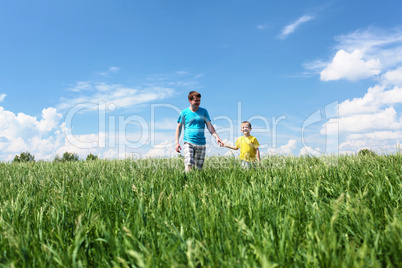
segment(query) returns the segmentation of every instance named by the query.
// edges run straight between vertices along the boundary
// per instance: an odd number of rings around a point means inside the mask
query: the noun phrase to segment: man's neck
[[[190,105],[189,109],[193,112],[196,112],[197,111],[199,107],[194,107]]]

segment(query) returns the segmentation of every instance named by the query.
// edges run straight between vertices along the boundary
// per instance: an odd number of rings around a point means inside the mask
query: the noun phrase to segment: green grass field
[[[38,163],[0,164],[0,266],[31,267],[111,267],[299,267],[402,267],[402,154],[382,156],[345,156],[326,158],[280,156],[263,158],[262,167],[249,170],[242,169],[237,159],[213,157],[207,159],[203,170],[184,175],[182,159],[103,160],[60,163],[42,162]]]

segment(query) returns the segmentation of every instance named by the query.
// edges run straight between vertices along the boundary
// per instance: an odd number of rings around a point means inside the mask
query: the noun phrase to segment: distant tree
[[[79,160],[79,158],[78,154],[73,153],[65,152],[62,157],[61,157],[57,155],[56,156],[54,160],[56,162],[74,162]]]
[[[13,162],[17,163],[24,162],[35,162],[35,158],[33,154],[32,156],[29,152],[23,152],[19,155],[16,155],[13,160]]]
[[[358,156],[375,156],[377,155],[374,151],[367,149],[362,149],[358,152]]]
[[[98,158],[98,156],[94,155],[91,153],[88,155],[87,154],[86,161],[97,160]]]

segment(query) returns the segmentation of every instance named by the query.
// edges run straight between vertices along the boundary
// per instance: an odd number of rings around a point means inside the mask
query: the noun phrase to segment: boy
[[[236,142],[235,147],[229,145],[223,144],[223,146],[234,150],[238,150],[240,147],[240,158],[242,161],[242,166],[245,168],[250,168],[251,165],[250,161],[255,161],[257,158],[259,165],[260,163],[260,153],[258,148],[259,144],[256,138],[255,137],[250,135],[251,127],[251,123],[247,121],[245,121],[241,123],[241,130],[243,134],[243,136],[239,137]]]
[[[201,94],[195,91],[191,91],[188,96],[190,107],[181,112],[177,122],[175,148],[178,153],[182,150],[179,142],[182,126],[184,126],[184,138],[183,151],[185,159],[184,161],[185,165],[185,171],[189,172],[195,165],[198,169],[202,169],[205,157],[206,148],[205,125],[206,125],[209,131],[216,139],[218,144],[222,147],[222,142],[211,123],[211,120],[209,116],[208,111],[200,106]]]

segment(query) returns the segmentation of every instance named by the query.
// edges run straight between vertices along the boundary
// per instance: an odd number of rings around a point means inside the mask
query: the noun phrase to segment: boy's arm
[[[182,123],[178,123],[176,130],[175,139],[175,148],[178,153],[182,152],[181,151],[181,149],[179,141],[180,136],[182,127]]]
[[[221,147],[223,144],[221,140],[215,130],[212,124],[211,125],[211,121],[207,121],[209,122],[206,122],[208,130],[209,130],[210,134],[216,138],[217,142],[217,145],[218,143]]]
[[[233,146],[222,143],[222,146],[235,150],[237,150],[241,147],[239,147],[238,139],[235,144],[235,146]]]
[[[222,146],[225,147],[235,150],[238,150],[240,148],[232,146],[225,144],[222,143]]]
[[[256,153],[256,155],[259,165],[260,163],[260,152],[258,148],[255,149]]]

